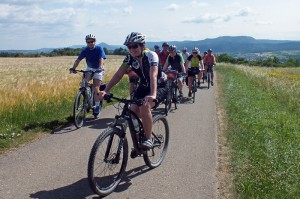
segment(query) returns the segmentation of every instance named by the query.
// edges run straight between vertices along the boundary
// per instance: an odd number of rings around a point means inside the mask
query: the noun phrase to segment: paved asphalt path
[[[150,170],[145,164],[142,157],[134,159],[129,158],[125,177],[114,192],[105,198],[132,199],[150,198],[157,199],[182,198],[191,199],[198,198],[208,199],[217,197],[216,159],[216,134],[217,126],[215,100],[215,87],[209,89],[202,87],[196,94],[196,102],[194,103],[188,98],[184,98],[177,110],[173,110],[167,117],[170,125],[170,141],[167,154],[163,162],[158,168]],[[100,198],[89,189],[87,177],[87,164],[90,151],[96,138],[112,119],[117,112],[115,108],[109,107],[102,112],[101,117],[96,120],[89,118],[85,126],[78,130],[73,126],[66,127],[13,151],[0,156],[0,199],[24,199],[28,198],[51,199],[79,199],[86,198],[91,199]],[[183,93],[187,95],[186,85]]]

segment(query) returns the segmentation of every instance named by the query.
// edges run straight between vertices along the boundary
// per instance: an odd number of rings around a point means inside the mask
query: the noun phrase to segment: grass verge
[[[300,167],[300,129],[299,120],[300,116],[298,111],[294,109],[296,101],[284,104],[281,99],[287,96],[279,97],[281,88],[261,86],[268,85],[267,79],[248,74],[244,71],[235,66],[227,65],[218,65],[217,70],[218,76],[224,80],[221,86],[221,102],[225,110],[227,123],[226,128],[226,135],[228,143],[231,172],[233,176],[233,181],[237,198],[300,198],[300,179],[299,175]]]

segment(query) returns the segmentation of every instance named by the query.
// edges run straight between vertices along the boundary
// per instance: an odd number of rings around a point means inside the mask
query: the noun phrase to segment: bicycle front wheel
[[[192,90],[192,94],[193,104],[195,101],[195,95],[197,88],[196,81],[196,77],[194,77],[193,81]]]
[[[86,116],[86,105],[87,105],[84,93],[83,91],[79,91],[75,99],[74,105],[73,108],[73,115],[74,121],[76,128],[79,128],[83,126],[84,120]]]
[[[94,144],[90,154],[88,165],[88,178],[90,186],[94,192],[100,196],[105,196],[109,194],[114,191],[114,190],[120,182],[126,168],[128,159],[128,142],[125,136],[121,136],[121,130],[117,128],[108,128],[98,137]]]
[[[153,119],[152,135],[152,139],[154,140],[153,148],[147,151],[143,156],[145,162],[147,166],[151,168],[155,168],[159,166],[162,162],[165,157],[167,150],[169,142],[169,127],[168,122],[165,116],[163,115],[155,115]]]
[[[165,113],[167,116],[170,111],[172,103],[172,87],[168,87],[168,90],[167,95],[165,101]]]

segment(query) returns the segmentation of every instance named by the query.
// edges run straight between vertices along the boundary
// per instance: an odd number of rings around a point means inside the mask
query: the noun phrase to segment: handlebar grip
[[[112,101],[111,99],[113,96],[113,94],[109,93],[104,95],[104,101],[105,99],[108,103]]]

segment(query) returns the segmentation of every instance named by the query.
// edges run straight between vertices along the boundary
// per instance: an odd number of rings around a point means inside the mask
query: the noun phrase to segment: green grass
[[[234,66],[226,65],[219,65],[217,69],[219,80],[219,84],[222,84],[222,103],[224,104],[228,126],[226,133],[230,150],[230,159],[236,194],[238,198],[300,198],[300,127],[299,120],[300,116],[298,111],[294,111],[290,107],[296,104],[284,104],[274,93],[275,88],[269,89],[266,87],[261,86],[265,80],[245,73]]]
[[[63,94],[57,98],[51,98],[46,102],[41,101],[31,106],[24,106],[20,105],[15,107],[8,112],[0,112],[0,153],[2,149],[6,149],[16,147],[21,144],[25,143],[33,139],[35,133],[39,134],[41,132],[50,132],[57,128],[73,122],[72,114],[73,110],[73,105],[77,91],[78,90],[70,91]],[[125,97],[129,95],[129,87],[128,78],[126,77],[119,82],[119,84],[112,89],[112,93],[117,96],[121,97]],[[105,104],[106,107],[109,104]]]

